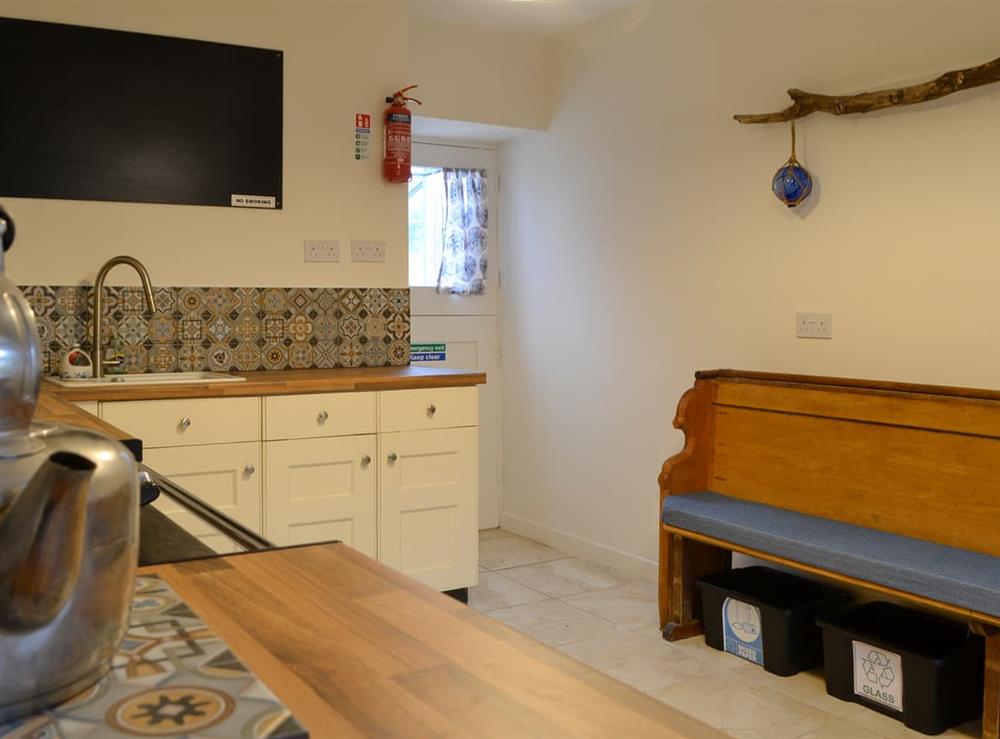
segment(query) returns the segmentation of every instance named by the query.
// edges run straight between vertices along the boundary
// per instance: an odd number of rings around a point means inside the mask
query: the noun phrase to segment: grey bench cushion
[[[882,585],[994,616],[1000,616],[1000,558],[966,550],[741,500],[712,492],[666,496],[662,513],[664,524]]]

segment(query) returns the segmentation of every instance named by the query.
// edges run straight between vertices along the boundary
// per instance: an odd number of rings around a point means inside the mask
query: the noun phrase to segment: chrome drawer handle
[[[179,421],[178,427],[183,431],[187,430],[191,425],[191,421],[188,417],[184,417]]]
[[[398,457],[396,453],[394,452],[393,452],[388,455],[387,459],[390,464],[391,464],[397,461]]]
[[[370,455],[365,454],[367,455],[362,456],[361,461],[362,466],[366,466],[370,464],[371,463],[371,459]]]
[[[322,424],[326,422],[329,417],[328,413],[324,410],[321,410],[318,415],[318,422]]]
[[[432,403],[427,406],[427,413],[429,416],[433,416],[436,412],[437,409],[435,404]]]
[[[255,466],[252,464],[247,464],[244,469],[245,473],[248,475],[253,475],[255,472]]]

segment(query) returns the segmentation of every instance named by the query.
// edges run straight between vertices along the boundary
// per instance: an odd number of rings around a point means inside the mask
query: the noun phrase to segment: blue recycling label
[[[722,609],[722,619],[725,651],[759,665],[763,665],[763,651],[760,609],[753,605],[731,598],[725,598]]]

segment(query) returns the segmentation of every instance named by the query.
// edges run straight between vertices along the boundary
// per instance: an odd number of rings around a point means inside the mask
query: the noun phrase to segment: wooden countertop
[[[45,390],[72,401],[96,400],[101,401],[220,397],[234,397],[429,388],[475,386],[486,382],[486,374],[481,372],[419,367],[365,367],[356,368],[284,370],[232,373],[246,378],[245,382],[231,382],[196,384],[129,386],[105,386],[85,388],[68,388],[48,382],[43,383]]]
[[[341,544],[322,544],[142,568],[140,574],[155,573],[166,579],[177,592],[290,709],[309,730],[312,738],[333,737],[546,737],[706,738],[725,736],[682,713],[565,656]]]

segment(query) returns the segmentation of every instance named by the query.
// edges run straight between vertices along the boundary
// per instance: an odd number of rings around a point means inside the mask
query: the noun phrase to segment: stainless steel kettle
[[[127,626],[138,548],[138,485],[136,463],[128,449],[100,433],[70,427],[32,422],[41,380],[41,354],[33,314],[25,298],[3,273],[3,254],[13,242],[13,221],[0,207],[0,395],[0,724],[63,701],[97,681],[106,673]]]

